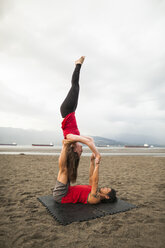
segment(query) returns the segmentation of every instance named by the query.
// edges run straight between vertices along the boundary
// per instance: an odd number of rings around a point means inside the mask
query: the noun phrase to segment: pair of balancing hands
[[[91,156],[91,161],[95,161],[95,164],[100,164],[101,156],[100,154],[95,155],[93,152]]]
[[[95,163],[98,164],[100,163],[101,157],[100,153],[97,151],[97,150],[96,148],[96,153],[93,152],[91,156],[91,160],[95,160]],[[62,142],[64,146],[67,146],[74,143],[73,141],[68,139],[64,139]]]

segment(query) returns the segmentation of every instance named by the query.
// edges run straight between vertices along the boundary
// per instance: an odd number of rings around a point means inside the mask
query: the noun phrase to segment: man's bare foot
[[[83,64],[85,57],[86,56],[82,56],[83,57],[79,57],[81,58],[77,60],[76,59],[75,64]]]

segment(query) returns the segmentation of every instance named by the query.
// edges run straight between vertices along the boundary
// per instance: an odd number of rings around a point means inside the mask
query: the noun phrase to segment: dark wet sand
[[[22,247],[20,248],[42,247],[46,248],[53,247],[71,247],[75,248],[82,247],[98,248],[102,247],[127,248],[133,247],[142,248],[163,248],[165,244],[165,185],[164,181],[165,177],[165,157],[129,156],[103,156],[100,167],[100,186],[108,185],[114,187],[118,192],[118,197],[138,206],[138,208],[122,213],[107,216],[93,220],[78,223],[76,222],[66,226],[62,226],[51,217],[41,203],[36,200],[38,196],[50,194],[54,186],[58,168],[58,156],[8,155],[0,155],[0,248]],[[79,169],[77,184],[88,184],[89,157],[82,157]]]

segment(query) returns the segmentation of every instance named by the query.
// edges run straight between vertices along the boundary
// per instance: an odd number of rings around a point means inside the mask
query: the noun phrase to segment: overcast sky
[[[131,134],[151,136],[162,142],[165,140],[165,31],[165,1],[161,0],[85,0],[81,1],[75,0],[0,0],[0,126],[42,130],[54,130],[61,133],[61,119],[59,108],[69,89],[71,77],[74,67],[74,61],[82,55],[87,57],[81,70],[80,81],[81,88],[78,107],[76,112],[78,124],[81,134],[102,136],[110,138],[116,138],[124,134]]]

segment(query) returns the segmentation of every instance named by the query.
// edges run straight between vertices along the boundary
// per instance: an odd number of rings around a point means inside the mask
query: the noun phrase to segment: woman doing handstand
[[[69,180],[73,182],[76,181],[77,173],[77,169],[82,151],[82,145],[78,142],[80,142],[88,146],[91,150],[95,156],[96,162],[99,163],[101,157],[95,146],[93,139],[90,137],[80,135],[80,133],[78,129],[76,120],[75,115],[75,111],[77,107],[79,94],[79,78],[80,70],[85,58],[83,55],[82,57],[75,62],[76,66],[72,76],[71,87],[67,95],[60,108],[61,114],[63,119],[62,123],[62,127],[64,138],[69,140],[73,142],[70,145],[67,150],[67,158],[68,168]]]

